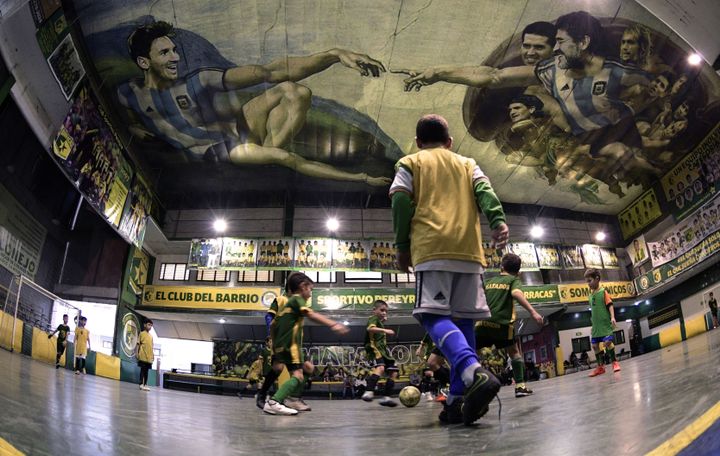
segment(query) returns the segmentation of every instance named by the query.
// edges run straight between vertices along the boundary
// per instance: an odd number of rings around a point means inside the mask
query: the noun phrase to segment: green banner
[[[40,263],[40,259],[47,231],[9,192],[6,188],[0,185],[0,264],[14,274],[22,274],[34,280]]]
[[[680,162],[662,178],[661,182],[666,199],[671,207],[671,211],[676,221],[681,221],[706,202],[715,197],[720,177],[706,170],[714,168],[715,156],[720,146],[720,125],[717,125],[695,148],[692,152],[684,156]]]
[[[371,310],[375,300],[382,300],[387,302],[390,309],[413,309],[415,302],[415,288],[367,288],[363,289],[355,288],[331,289],[316,288],[313,290],[312,307],[316,310]]]
[[[522,290],[527,300],[532,304],[539,303],[551,303],[560,301],[557,285],[539,285],[537,286],[523,286]]]
[[[707,258],[720,251],[720,231],[715,231],[694,247],[680,256],[667,263],[656,268],[634,279],[638,292],[644,292],[657,286],[673,278],[677,275],[687,270],[703,261]]]

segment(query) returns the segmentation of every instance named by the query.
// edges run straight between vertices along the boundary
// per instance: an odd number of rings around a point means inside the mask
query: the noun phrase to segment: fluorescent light
[[[692,65],[698,65],[702,62],[702,58],[699,54],[695,53],[693,53],[688,56],[688,62]]]
[[[598,241],[603,241],[606,239],[606,235],[605,232],[601,231],[600,231],[596,233],[595,238]]]
[[[336,218],[332,217],[327,220],[326,225],[328,230],[331,231],[336,231],[339,227],[339,222]]]
[[[227,222],[223,219],[216,219],[213,224],[213,227],[216,232],[220,233],[224,232],[227,228]]]
[[[531,227],[530,233],[531,237],[536,238],[540,238],[544,235],[544,230],[542,226],[538,225],[535,225]]]
[[[349,321],[345,320],[342,322],[343,325],[348,326],[350,324]]]
[[[219,322],[222,324],[226,323],[226,319],[222,318],[220,318]]]

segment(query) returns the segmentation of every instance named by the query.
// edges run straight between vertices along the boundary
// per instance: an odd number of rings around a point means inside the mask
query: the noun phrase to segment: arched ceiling
[[[434,111],[448,119],[458,153],[474,158],[490,178],[503,201],[610,214],[618,213],[697,145],[719,121],[720,80],[709,66],[691,67],[685,61],[690,48],[663,23],[634,1],[483,1],[471,0],[341,1],[158,1],[75,0],[63,3],[79,34],[94,78],[130,145],[130,152],[154,179],[161,200],[170,201],[224,192],[243,195],[281,190],[384,193],[396,159],[414,151],[414,125],[420,116]],[[584,9],[603,27],[586,52],[585,76],[568,77],[560,57],[539,63],[551,54],[546,35],[560,16]],[[148,56],[130,57],[127,40],[134,30],[163,20],[174,25],[174,35],[153,41]],[[535,33],[521,34],[526,26],[542,21]],[[565,46],[566,57],[577,51]],[[509,87],[493,88],[498,81]]]

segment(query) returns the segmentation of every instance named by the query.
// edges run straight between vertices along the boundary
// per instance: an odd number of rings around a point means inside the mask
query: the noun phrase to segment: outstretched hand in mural
[[[365,173],[347,172],[321,162],[308,160],[285,149],[304,125],[311,103],[311,90],[297,82],[339,63],[358,72],[362,76],[379,77],[385,69],[382,63],[366,55],[342,49],[335,49],[306,56],[282,58],[264,65],[243,65],[226,69],[198,68],[183,76],[178,73],[180,58],[174,39],[174,30],[171,24],[161,21],[136,28],[127,41],[131,57],[143,73],[143,79],[126,82],[118,88],[118,99],[127,109],[131,124],[130,131],[145,138],[156,138],[195,157],[241,165],[280,165],[312,177],[365,183],[376,186],[389,185],[390,178],[372,177]],[[268,82],[275,85],[259,93],[243,91]]]

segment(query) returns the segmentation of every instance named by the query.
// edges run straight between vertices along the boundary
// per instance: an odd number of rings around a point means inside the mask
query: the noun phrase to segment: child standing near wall
[[[591,337],[592,346],[596,355],[597,365],[596,369],[588,376],[593,377],[605,373],[605,364],[612,363],[613,372],[619,372],[621,369],[615,355],[614,342],[614,330],[616,323],[612,299],[607,291],[600,286],[600,271],[596,269],[589,269],[585,272],[584,276],[590,289],[589,302],[591,310],[591,320],[592,324]]]
[[[78,322],[78,326],[75,330],[74,350],[75,358],[75,374],[80,374],[81,372],[86,375],[86,358],[89,350],[91,350],[90,341],[90,335],[89,330],[85,328],[87,320],[87,317],[81,316]]]
[[[143,331],[141,331],[138,337],[137,348],[137,353],[138,365],[140,368],[140,374],[139,389],[145,391],[149,391],[150,389],[147,385],[149,373],[154,360],[153,339],[149,331],[153,326],[152,320],[147,319],[144,324]]]

